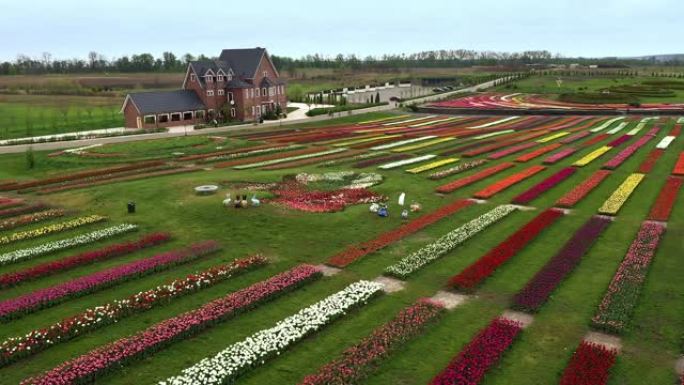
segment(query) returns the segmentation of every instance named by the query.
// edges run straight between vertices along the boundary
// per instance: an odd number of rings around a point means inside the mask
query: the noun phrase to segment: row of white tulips
[[[590,132],[594,133],[599,132],[607,128],[614,123],[624,119],[624,117],[617,117],[606,121],[602,124],[589,130]]]
[[[0,255],[0,265],[4,265],[39,256],[91,243],[136,230],[139,226],[131,224],[123,224],[98,230],[70,238],[50,242],[31,248],[21,249],[6,253]]]
[[[230,346],[212,357],[205,358],[194,365],[183,370],[182,374],[160,381],[159,385],[179,385],[184,384],[201,385],[216,385],[230,383],[246,371],[264,363],[269,358],[279,354],[293,344],[330,323],[335,319],[344,315],[350,308],[364,304],[373,296],[380,293],[383,286],[379,283],[368,281],[359,281],[315,304],[301,310],[297,313],[278,322],[274,327],[262,330],[243,340]]]
[[[302,184],[306,184],[316,182],[342,182],[349,181],[349,183],[341,188],[344,189],[352,189],[367,188],[380,183],[383,181],[382,175],[374,173],[357,173],[353,171],[338,171],[319,174],[315,174],[301,173],[296,175],[295,179]]]
[[[657,149],[667,149],[670,145],[675,139],[677,137],[673,136],[665,136],[656,146]]]
[[[235,166],[233,168],[238,170],[261,167],[266,166],[293,161],[314,158],[338,153],[342,152],[347,151],[347,148],[339,148],[325,151],[301,155],[281,158],[247,164]]]
[[[403,140],[386,144],[376,146],[369,148],[375,151],[380,150],[384,150],[393,148],[426,140],[437,138],[437,136],[433,135],[424,136],[410,139]]]
[[[615,127],[606,132],[608,133],[607,134],[613,135],[621,131],[626,127],[628,126],[628,123],[626,122],[622,122]]]
[[[405,278],[429,263],[441,257],[454,249],[461,244],[508,215],[517,209],[515,205],[501,205],[468,222],[443,236],[436,241],[423,247],[407,256],[398,262],[386,268],[385,273],[391,275],[401,278]]]
[[[391,169],[399,167],[406,165],[420,162],[432,159],[436,157],[436,155],[429,154],[431,155],[425,155],[407,159],[405,159],[381,165],[379,168],[384,170]]]

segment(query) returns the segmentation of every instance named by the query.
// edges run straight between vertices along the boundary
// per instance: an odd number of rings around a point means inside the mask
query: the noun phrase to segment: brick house
[[[257,120],[269,112],[274,112],[279,108],[284,112],[287,104],[286,86],[265,49],[259,47],[251,49],[224,49],[217,60],[189,62],[181,89],[172,91],[131,93],[126,96],[121,110],[125,117],[125,126],[131,128],[149,128],[191,125],[225,119],[244,121]]]

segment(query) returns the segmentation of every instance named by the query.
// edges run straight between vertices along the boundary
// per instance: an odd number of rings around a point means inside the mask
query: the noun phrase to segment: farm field
[[[34,153],[35,167],[27,169],[26,155],[0,155],[0,376],[2,384],[95,383],[102,384],[352,384],[681,384],[674,365],[682,353],[684,298],[680,280],[684,269],[678,258],[684,245],[684,206],[680,190],[684,176],[683,118],[627,116],[476,116],[460,117],[387,112],[232,135],[185,137]],[[219,186],[216,195],[199,195],[193,188],[203,185]],[[127,203],[136,203],[136,213],[127,213]]]

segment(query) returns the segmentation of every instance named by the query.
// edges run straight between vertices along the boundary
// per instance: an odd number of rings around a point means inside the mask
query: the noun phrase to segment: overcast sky
[[[684,0],[395,0],[251,1],[217,0],[188,1],[172,0],[0,0],[0,60],[14,60],[19,53],[37,57],[46,51],[59,58],[85,57],[93,49],[109,58],[144,52],[156,54],[169,50],[180,56],[185,53],[217,55],[222,48],[266,46],[272,54],[294,56],[316,53],[331,55],[339,53],[361,55],[389,53],[409,53],[425,50],[462,48],[480,50],[513,51],[544,49],[567,56],[630,56],[684,52]]]

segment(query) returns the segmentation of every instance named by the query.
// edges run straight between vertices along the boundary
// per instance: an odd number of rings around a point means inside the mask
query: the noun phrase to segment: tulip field
[[[25,154],[0,156],[0,384],[299,385],[384,384],[483,385],[605,385],[684,384],[684,192],[684,138],[680,138],[684,118],[665,116],[603,116],[599,115],[451,116],[381,112],[285,127],[256,126],[224,133],[35,152],[35,165],[27,171]],[[441,107],[537,106],[565,110],[568,106],[531,97],[478,94]],[[196,186],[216,185],[216,194],[199,194]]]

